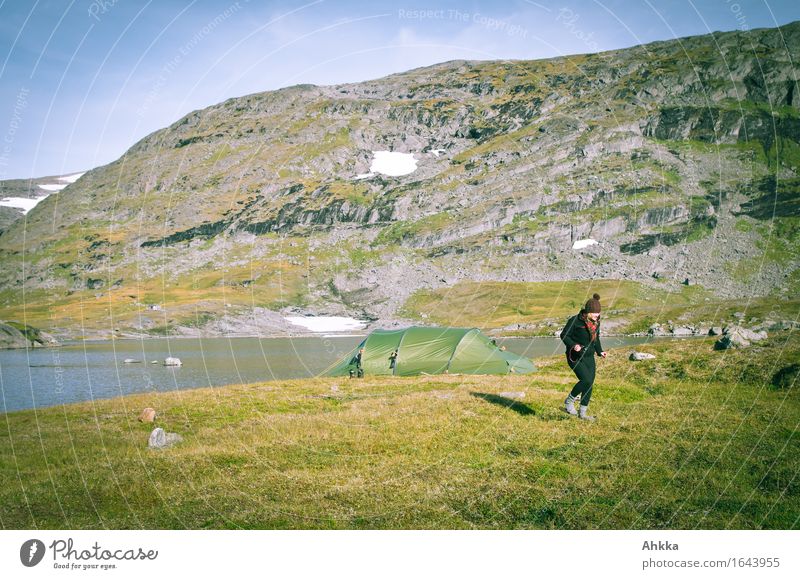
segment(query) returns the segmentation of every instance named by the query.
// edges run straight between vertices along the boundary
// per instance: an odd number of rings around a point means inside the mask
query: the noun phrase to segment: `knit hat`
[[[583,309],[588,313],[601,313],[601,305],[599,301],[601,295],[594,293],[592,298],[587,301]]]

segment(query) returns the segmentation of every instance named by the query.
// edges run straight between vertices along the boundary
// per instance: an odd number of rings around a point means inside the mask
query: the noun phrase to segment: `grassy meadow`
[[[589,424],[561,412],[562,401],[575,379],[560,356],[538,359],[539,372],[526,376],[437,376],[279,381],[163,393],[150,393],[4,415],[0,436],[0,524],[4,528],[203,529],[207,528],[434,529],[795,529],[800,527],[800,401],[795,373],[776,387],[773,374],[800,360],[800,340],[786,330],[747,350],[713,351],[713,338],[666,341],[639,347],[658,356],[654,361],[629,362],[626,349],[614,350],[600,362],[591,409],[599,420]],[[146,448],[151,425],[136,421],[145,406],[157,409],[156,425],[183,435],[183,442],[164,450]],[[525,392],[521,400],[507,394]]]

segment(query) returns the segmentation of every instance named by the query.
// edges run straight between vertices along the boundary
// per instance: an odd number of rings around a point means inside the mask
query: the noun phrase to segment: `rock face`
[[[6,349],[23,348],[45,346],[59,346],[59,343],[52,335],[27,325],[15,322],[4,323],[0,321],[0,349]]]
[[[119,160],[86,173],[55,199],[49,197],[0,235],[0,290],[6,290],[8,308],[20,306],[23,287],[29,295],[45,294],[75,306],[112,291],[128,300],[126,316],[115,317],[124,330],[168,335],[177,327],[223,333],[246,316],[208,314],[214,319],[198,320],[196,305],[135,304],[139,283],[169,284],[197,292],[199,302],[209,288],[252,291],[260,306],[274,312],[291,305],[378,320],[396,319],[411,294],[464,281],[557,281],[623,277],[655,288],[688,280],[721,296],[766,295],[788,284],[800,264],[800,235],[792,219],[800,209],[800,93],[797,89],[800,22],[773,29],[719,33],[594,54],[535,61],[451,61],[365,82],[327,86],[302,85],[236,98],[191,113],[136,143]],[[404,176],[367,175],[375,150],[413,154],[418,169]],[[575,243],[589,238],[599,243],[573,250]],[[210,276],[224,264],[224,275]]]
[[[8,349],[17,348],[25,348],[31,346],[25,335],[16,328],[0,322],[0,348]]]

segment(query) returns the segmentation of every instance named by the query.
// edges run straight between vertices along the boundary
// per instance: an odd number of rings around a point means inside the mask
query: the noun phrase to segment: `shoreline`
[[[291,382],[311,383],[333,377],[326,376],[323,370],[318,374],[296,377],[271,376],[253,379],[230,380],[220,383],[211,384],[203,383],[188,383],[174,389],[164,390],[141,389],[111,396],[104,396],[101,390],[95,393],[92,398],[80,399],[67,402],[56,402],[52,404],[42,403],[38,405],[12,409],[5,412],[0,411],[0,415],[26,411],[68,406],[103,400],[109,400],[145,394],[155,394],[175,391],[186,392],[209,388],[226,388],[234,386],[244,386],[264,383]],[[615,357],[627,358],[631,349],[638,350],[640,345],[650,347],[666,342],[678,343],[682,341],[675,338],[702,338],[708,340],[714,336],[651,336],[636,344],[614,344],[604,349],[610,352],[616,352]],[[532,353],[527,356],[536,364],[551,357],[561,358],[562,353],[554,353],[538,354]],[[146,357],[144,361],[140,360],[136,367],[145,368],[144,372],[150,372]],[[559,338],[543,336],[549,341],[553,341],[554,346],[560,342]],[[117,367],[129,366],[118,357],[116,363]],[[65,343],[61,346],[80,346],[82,342]],[[531,340],[532,338],[511,337],[512,340]],[[101,340],[94,343],[102,344],[108,341]],[[463,374],[447,374],[451,376],[458,376]],[[415,376],[406,376],[411,379]]]
[[[188,340],[231,339],[257,339],[261,340],[282,339],[300,339],[317,338],[321,339],[342,338],[360,338],[367,337],[369,333],[363,334],[309,334],[287,335],[259,335],[249,334],[189,336],[185,335],[165,336],[142,335],[138,336],[113,336],[105,338],[89,338],[81,339],[75,338],[63,339],[56,345],[40,345],[16,348],[0,348],[0,351],[33,349],[40,350],[91,343],[103,343],[123,341]],[[611,338],[653,338],[666,339],[701,338],[714,337],[710,334],[672,335],[652,335],[645,333],[622,334],[612,333],[605,333],[602,337]],[[551,335],[521,336],[517,335],[493,335],[492,339],[505,340],[512,340],[517,339],[524,340],[545,339],[560,340],[559,336]]]

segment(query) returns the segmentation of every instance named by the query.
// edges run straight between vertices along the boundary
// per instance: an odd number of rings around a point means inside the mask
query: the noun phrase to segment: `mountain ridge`
[[[654,290],[676,286],[687,277],[721,299],[748,293],[761,297],[786,295],[797,280],[797,208],[800,162],[800,95],[796,86],[800,22],[781,27],[657,42],[625,49],[531,61],[450,61],[366,81],[325,86],[301,85],[229,99],[189,114],[138,141],[118,160],[93,170],[30,213],[25,230],[16,223],[0,235],[0,257],[7,266],[0,276],[0,319],[20,311],[19,290],[24,287],[46,328],[62,323],[44,319],[48,303],[68,328],[79,297],[93,303],[93,325],[145,330],[181,325],[198,305],[213,318],[228,314],[225,303],[244,312],[248,303],[276,310],[292,308],[366,316],[380,323],[396,319],[413,294],[479,281],[634,280]],[[374,150],[414,154],[418,169],[400,178],[376,174],[365,179]],[[163,325],[141,320],[145,304],[174,303]],[[600,242],[575,251],[574,242],[590,238]],[[746,38],[752,42],[755,57],[740,50]],[[778,204],[780,215],[768,214],[771,199]]]

